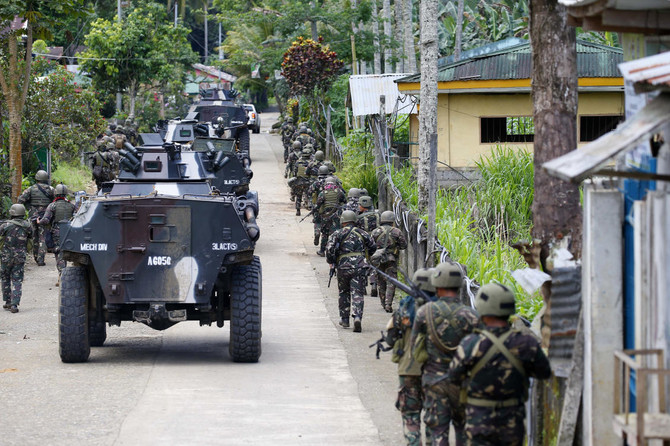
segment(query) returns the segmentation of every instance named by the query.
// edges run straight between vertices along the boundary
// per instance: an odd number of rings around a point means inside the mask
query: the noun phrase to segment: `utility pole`
[[[435,207],[437,147],[437,58],[438,54],[437,37],[438,0],[422,0],[420,4],[421,12],[421,64],[419,130],[418,198],[419,213],[428,215],[426,253],[430,254],[433,250],[435,245]],[[433,256],[429,256],[427,266],[433,266]]]
[[[174,7],[175,5],[174,16],[174,28],[176,28],[178,24],[178,5],[177,0],[175,0]]]
[[[117,114],[122,111],[122,93],[119,91],[117,91],[116,98],[116,110]],[[121,0],[117,0],[117,19],[118,23],[122,23],[122,15]]]
[[[205,0],[204,5],[204,55],[205,63],[208,57],[208,0]]]
[[[218,25],[218,36],[219,60],[223,60],[224,58],[222,44],[222,26],[220,22]]]

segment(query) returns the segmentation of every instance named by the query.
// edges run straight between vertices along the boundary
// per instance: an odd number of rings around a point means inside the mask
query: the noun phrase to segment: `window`
[[[183,138],[184,137],[191,137],[192,134],[190,129],[186,129],[180,128],[179,131],[179,137]]]
[[[619,123],[623,120],[623,116],[619,115],[605,115],[601,116],[580,116],[579,142],[587,142],[592,141],[609,132],[615,129]]]
[[[533,142],[534,138],[534,125],[533,118],[529,116],[520,116],[518,117],[508,117],[480,118],[481,133],[481,143],[521,142]]]

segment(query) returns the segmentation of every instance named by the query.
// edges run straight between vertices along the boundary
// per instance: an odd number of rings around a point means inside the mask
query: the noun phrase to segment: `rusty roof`
[[[652,90],[664,90],[666,91],[670,89],[670,52],[667,52],[623,63],[618,65],[625,79],[633,82],[637,93]]]
[[[530,79],[531,75],[531,46],[529,41],[515,46],[486,54],[479,55],[440,67],[438,71],[438,82],[480,80]],[[621,77],[617,65],[623,61],[623,49],[577,40],[577,69],[579,78],[610,78]],[[420,73],[395,81],[399,83],[409,83],[420,82]]]

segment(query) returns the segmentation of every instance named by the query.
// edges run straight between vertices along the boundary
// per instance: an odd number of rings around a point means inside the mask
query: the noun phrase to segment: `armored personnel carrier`
[[[258,211],[258,201],[255,193],[240,194],[217,185],[218,173],[238,159],[223,146],[207,141],[203,144],[207,150],[181,151],[179,145],[136,147],[128,146],[121,152],[121,171],[117,180],[108,185],[107,192],[87,199],[68,223],[61,223],[61,248],[64,258],[71,262],[61,276],[59,320],[59,352],[63,362],[83,362],[88,359],[91,346],[101,346],[105,342],[107,326],[119,325],[126,321],[140,322],[156,330],[164,330],[179,322],[198,321],[200,325],[224,326],[225,320],[230,322],[229,354],[235,362],[257,362],[261,353],[261,310],[262,292],[260,259],[253,253],[260,230],[255,221]]]

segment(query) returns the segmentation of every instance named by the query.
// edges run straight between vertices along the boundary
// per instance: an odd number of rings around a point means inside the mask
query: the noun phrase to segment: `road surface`
[[[58,293],[54,258],[50,255],[44,268],[28,263],[19,314],[0,312],[0,445],[134,445],[197,444],[262,445],[395,445],[403,443],[400,416],[394,406],[398,376],[387,352],[379,361],[368,346],[376,340],[389,319],[376,298],[367,297],[362,333],[356,334],[337,325],[337,286],[327,288],[328,268],[323,258],[316,256],[310,221],[299,224],[283,178],[283,156],[279,136],[267,133],[277,114],[263,114],[263,132],[251,136],[254,178],[251,187],[259,192],[261,237],[256,250],[263,264],[263,353],[258,364],[234,364],[228,356],[229,328],[200,327],[194,322],[183,322],[161,333],[137,323],[125,323],[120,327],[108,327],[108,339],[103,347],[93,348],[87,364],[62,364],[57,353]]]

